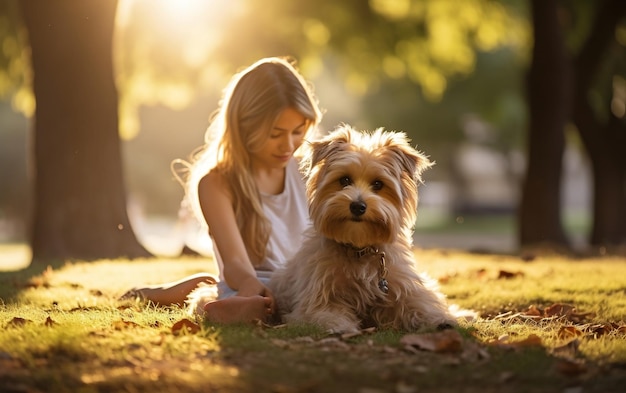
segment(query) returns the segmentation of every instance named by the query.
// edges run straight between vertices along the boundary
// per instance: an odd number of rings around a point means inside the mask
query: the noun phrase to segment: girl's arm
[[[202,211],[223,262],[223,276],[229,287],[237,291],[239,296],[250,296],[259,295],[272,297],[269,291],[257,278],[255,271],[247,253],[245,245],[238,229],[231,196],[228,185],[223,176],[215,171],[211,171],[200,180],[198,187],[198,194]]]

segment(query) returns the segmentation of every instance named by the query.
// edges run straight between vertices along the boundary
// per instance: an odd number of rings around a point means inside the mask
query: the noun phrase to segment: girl
[[[309,222],[304,183],[294,154],[310,131],[320,122],[321,114],[310,87],[290,62],[282,58],[273,57],[260,60],[234,76],[226,89],[218,110],[212,118],[205,139],[205,147],[188,166],[189,170],[185,186],[187,199],[197,216],[202,217],[208,228],[219,270],[220,282],[207,274],[197,274],[172,283],[131,290],[123,298],[140,297],[160,305],[183,304],[190,293],[200,285],[217,285],[217,299],[204,305],[205,316],[209,321],[221,323],[247,322],[257,319],[264,320],[274,313],[274,299],[266,285],[272,272],[295,253],[301,241],[302,234]]]

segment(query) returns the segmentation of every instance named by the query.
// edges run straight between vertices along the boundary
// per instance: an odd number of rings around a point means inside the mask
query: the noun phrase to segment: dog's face
[[[423,170],[431,165],[428,158],[411,147],[404,133],[390,132],[379,129],[371,133],[358,132],[347,125],[337,129],[318,142],[311,143],[309,153],[304,162],[307,173],[307,192],[311,217],[316,230],[327,238],[359,248],[374,245],[393,242],[398,235],[412,229],[417,213],[417,188]]]

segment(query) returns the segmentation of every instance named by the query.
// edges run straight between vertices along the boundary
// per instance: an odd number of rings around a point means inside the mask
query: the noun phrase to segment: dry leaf
[[[546,317],[555,317],[567,316],[572,313],[575,309],[575,307],[570,305],[557,303],[550,306],[543,311]]]
[[[483,268],[476,270],[475,273],[476,278],[483,280],[486,280],[488,275],[487,269]]]
[[[52,320],[50,316],[49,315],[46,319],[46,321],[44,323],[45,326],[50,327],[51,327],[57,324],[56,322]]]
[[[522,272],[511,272],[503,270],[500,270],[497,278],[500,279],[510,279],[524,276],[524,273]]]
[[[541,317],[543,316],[543,312],[534,305],[530,305],[524,315],[529,316],[537,317]]]
[[[527,338],[520,341],[518,341],[510,343],[510,345],[516,348],[531,347],[542,346],[542,342],[541,338],[537,335],[533,334],[530,334]]]
[[[498,339],[488,343],[489,345],[504,348],[518,349],[522,348],[542,346],[542,342],[540,337],[534,334],[530,334],[527,338],[519,341],[511,342],[510,343],[508,335],[504,335],[499,337]]]
[[[453,279],[457,277],[457,274],[455,273],[453,274],[448,274],[441,276],[437,279],[438,282],[443,285],[447,284]]]
[[[557,303],[550,306],[544,310],[545,317],[550,318],[550,317],[555,318],[564,317],[570,321],[576,323],[580,323],[595,316],[595,313],[591,312],[581,313],[577,311],[575,307],[571,305]]]
[[[399,342],[405,346],[418,348],[424,350],[438,353],[449,352],[461,352],[463,345],[463,340],[460,334],[455,330],[448,330],[440,332],[421,334],[411,334],[403,336]]]
[[[564,326],[559,329],[557,336],[562,339],[567,339],[580,336],[584,333],[578,329],[574,326]]]
[[[572,322],[577,323],[581,323],[590,319],[595,318],[596,314],[592,312],[587,312],[585,313],[572,313],[568,315],[568,319]]]
[[[113,322],[112,325],[115,330],[123,330],[130,327],[137,327],[139,326],[136,322],[121,320],[120,320]]]
[[[191,334],[195,334],[201,330],[199,325],[193,322],[188,319],[184,318],[174,324],[171,329],[174,335],[178,335],[183,332]]]
[[[10,321],[8,322],[7,326],[19,327],[23,326],[27,323],[33,322],[30,320],[19,317],[15,317]]]
[[[611,332],[619,328],[618,327],[618,326],[611,324],[597,324],[589,326],[588,331],[594,335],[594,337],[597,337],[602,336]]]

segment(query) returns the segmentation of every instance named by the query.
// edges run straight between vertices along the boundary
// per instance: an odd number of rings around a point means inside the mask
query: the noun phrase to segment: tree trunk
[[[36,107],[33,139],[34,200],[31,244],[34,262],[43,262],[54,259],[87,259],[149,256],[148,252],[137,241],[128,219],[122,171],[121,150],[118,129],[118,105],[112,58],[112,41],[117,1],[109,0],[101,1],[60,0],[54,1],[25,0],[20,2],[24,19],[29,35]]]
[[[522,188],[522,196],[519,213],[520,246],[547,245],[560,247],[569,246],[562,226],[560,209],[562,161],[565,143],[564,129],[569,113],[569,72],[567,56],[557,12],[557,4],[555,0],[531,0],[534,35],[534,46],[527,84],[528,90],[529,124],[527,146],[528,163],[524,182]]]
[[[612,0],[602,3],[594,21],[589,37],[583,46],[575,62],[576,77],[573,118],[590,159],[594,178],[593,199],[593,222],[590,243],[595,246],[612,246],[626,243],[626,157],[623,150],[626,145],[626,124],[614,116],[610,109],[610,100],[607,100],[608,121],[601,121],[589,103],[589,95],[593,80],[598,74],[601,65],[611,45],[617,45],[615,38],[615,29],[620,20],[626,13],[626,3],[622,0]]]

